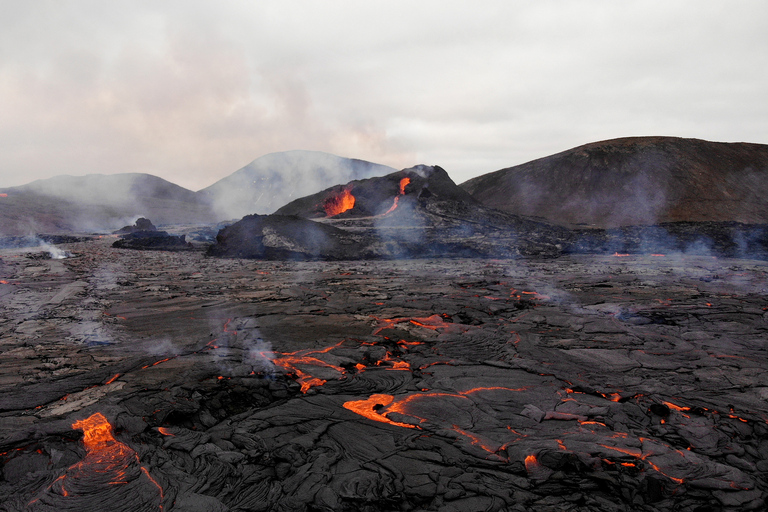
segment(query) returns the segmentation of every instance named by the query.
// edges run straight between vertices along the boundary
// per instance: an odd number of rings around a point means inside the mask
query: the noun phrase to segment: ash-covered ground
[[[113,237],[58,246],[69,257],[53,260],[27,248],[0,250],[0,510],[220,511],[427,510],[452,511],[679,511],[764,510],[768,493],[768,300],[768,267],[764,261],[693,256],[618,256],[574,255],[544,260],[430,259],[391,261],[288,262],[207,258],[200,252],[138,252],[110,247]]]

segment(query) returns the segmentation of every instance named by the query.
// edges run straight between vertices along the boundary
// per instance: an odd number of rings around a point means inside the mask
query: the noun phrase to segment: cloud
[[[10,3],[0,23],[0,95],[5,111],[0,121],[0,187],[58,174],[149,172],[196,190],[210,184],[265,153],[293,149],[319,150],[403,168],[418,163],[443,165],[456,181],[561,151],[586,142],[631,135],[675,135],[725,141],[768,142],[768,107],[761,98],[768,87],[768,43],[761,22],[768,14],[768,4],[755,0],[736,3],[583,1],[566,3],[545,0],[540,2],[497,2],[480,9],[467,2],[329,2],[229,2],[215,5],[205,2],[54,2]]]

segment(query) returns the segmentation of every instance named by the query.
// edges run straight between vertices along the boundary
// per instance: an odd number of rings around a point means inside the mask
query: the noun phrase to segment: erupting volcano
[[[328,217],[334,216],[349,210],[353,208],[355,204],[355,198],[350,191],[351,190],[345,188],[337,195],[328,198],[325,202],[323,207],[325,212]]]

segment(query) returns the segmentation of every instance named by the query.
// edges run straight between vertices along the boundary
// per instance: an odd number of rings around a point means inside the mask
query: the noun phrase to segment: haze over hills
[[[631,137],[592,143],[513,167],[486,174],[463,183],[459,186],[486,207],[566,226],[612,227],[682,221],[733,221],[745,223],[768,223],[768,145],[744,143],[723,143],[671,137]],[[143,216],[158,224],[207,224],[236,219],[255,213],[271,213],[301,198],[302,207],[319,208],[312,195],[331,187],[391,174],[397,170],[383,165],[314,151],[291,151],[264,155],[227,177],[196,193],[155,176],[135,173],[111,175],[61,176],[0,190],[0,235],[16,235],[115,230]],[[357,195],[367,194],[360,188]]]
[[[139,217],[147,217],[157,225],[209,223],[239,218],[252,213],[270,213],[292,199],[313,193],[335,184],[390,173],[393,168],[360,160],[348,159],[325,153],[309,151],[291,151],[266,155],[197,193],[150,174],[128,173],[111,175],[93,174],[82,176],[58,176],[16,187],[0,189],[0,214],[0,235],[25,235],[35,233],[83,232],[113,230],[132,223]]]
[[[680,221],[734,221],[746,223],[768,223],[768,145],[745,143],[724,143],[672,137],[630,137],[591,143],[550,156],[471,179],[459,185],[485,205],[519,215],[536,216],[558,224],[603,227],[651,224]]]
[[[229,176],[198,192],[202,199],[210,204],[219,219],[238,219],[246,215],[271,213],[292,200],[320,191],[329,186],[361,179],[388,174],[397,170],[390,167],[362,160],[345,158],[322,152],[297,150],[264,155]]]
[[[158,224],[191,223],[207,223],[215,220],[208,206],[200,202],[196,193],[155,176],[138,173],[127,173],[111,175],[94,174],[83,176],[58,176],[20,186],[0,190],[4,197],[0,197],[0,234],[11,235],[25,235],[33,233],[57,233],[113,230],[132,223],[139,217],[148,217]]]

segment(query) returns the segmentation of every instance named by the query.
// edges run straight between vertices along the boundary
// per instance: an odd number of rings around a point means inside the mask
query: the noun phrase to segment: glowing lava
[[[534,471],[540,467],[540,464],[535,455],[527,455],[524,462],[526,470],[529,472]]]
[[[333,345],[322,349],[314,350],[303,350],[290,353],[276,353],[260,352],[261,356],[270,359],[272,363],[283,368],[283,369],[296,375],[296,380],[301,386],[301,392],[306,393],[310,388],[324,385],[326,381],[301,370],[298,366],[309,367],[320,367],[329,368],[338,372],[341,376],[347,372],[344,368],[328,363],[309,354],[320,354],[329,352],[343,343],[343,341]],[[281,354],[277,357],[274,357],[276,354]]]
[[[399,191],[398,195],[394,198],[393,205],[382,215],[386,215],[390,213],[396,209],[398,205],[399,198],[405,194],[405,188],[411,181],[409,177],[405,177],[400,180]]]
[[[327,216],[330,217],[337,215],[353,208],[355,204],[355,198],[351,193],[349,189],[345,189],[339,194],[326,199],[323,207]]]
[[[385,417],[385,413],[379,413],[378,410],[392,403],[394,399],[393,395],[383,394],[373,394],[367,400],[349,401],[344,403],[343,407],[360,415],[374,421],[386,423],[397,426],[409,428],[418,428],[414,425],[392,421]]]
[[[89,417],[72,423],[72,428],[83,430],[84,434],[83,442],[87,453],[84,459],[70,467],[28,505],[32,506],[38,502],[56,510],[94,510],[94,504],[109,503],[129,504],[135,510],[163,509],[164,492],[162,488],[145,467],[140,464],[138,454],[128,446],[114,438],[112,426],[103,414],[95,413]]]

